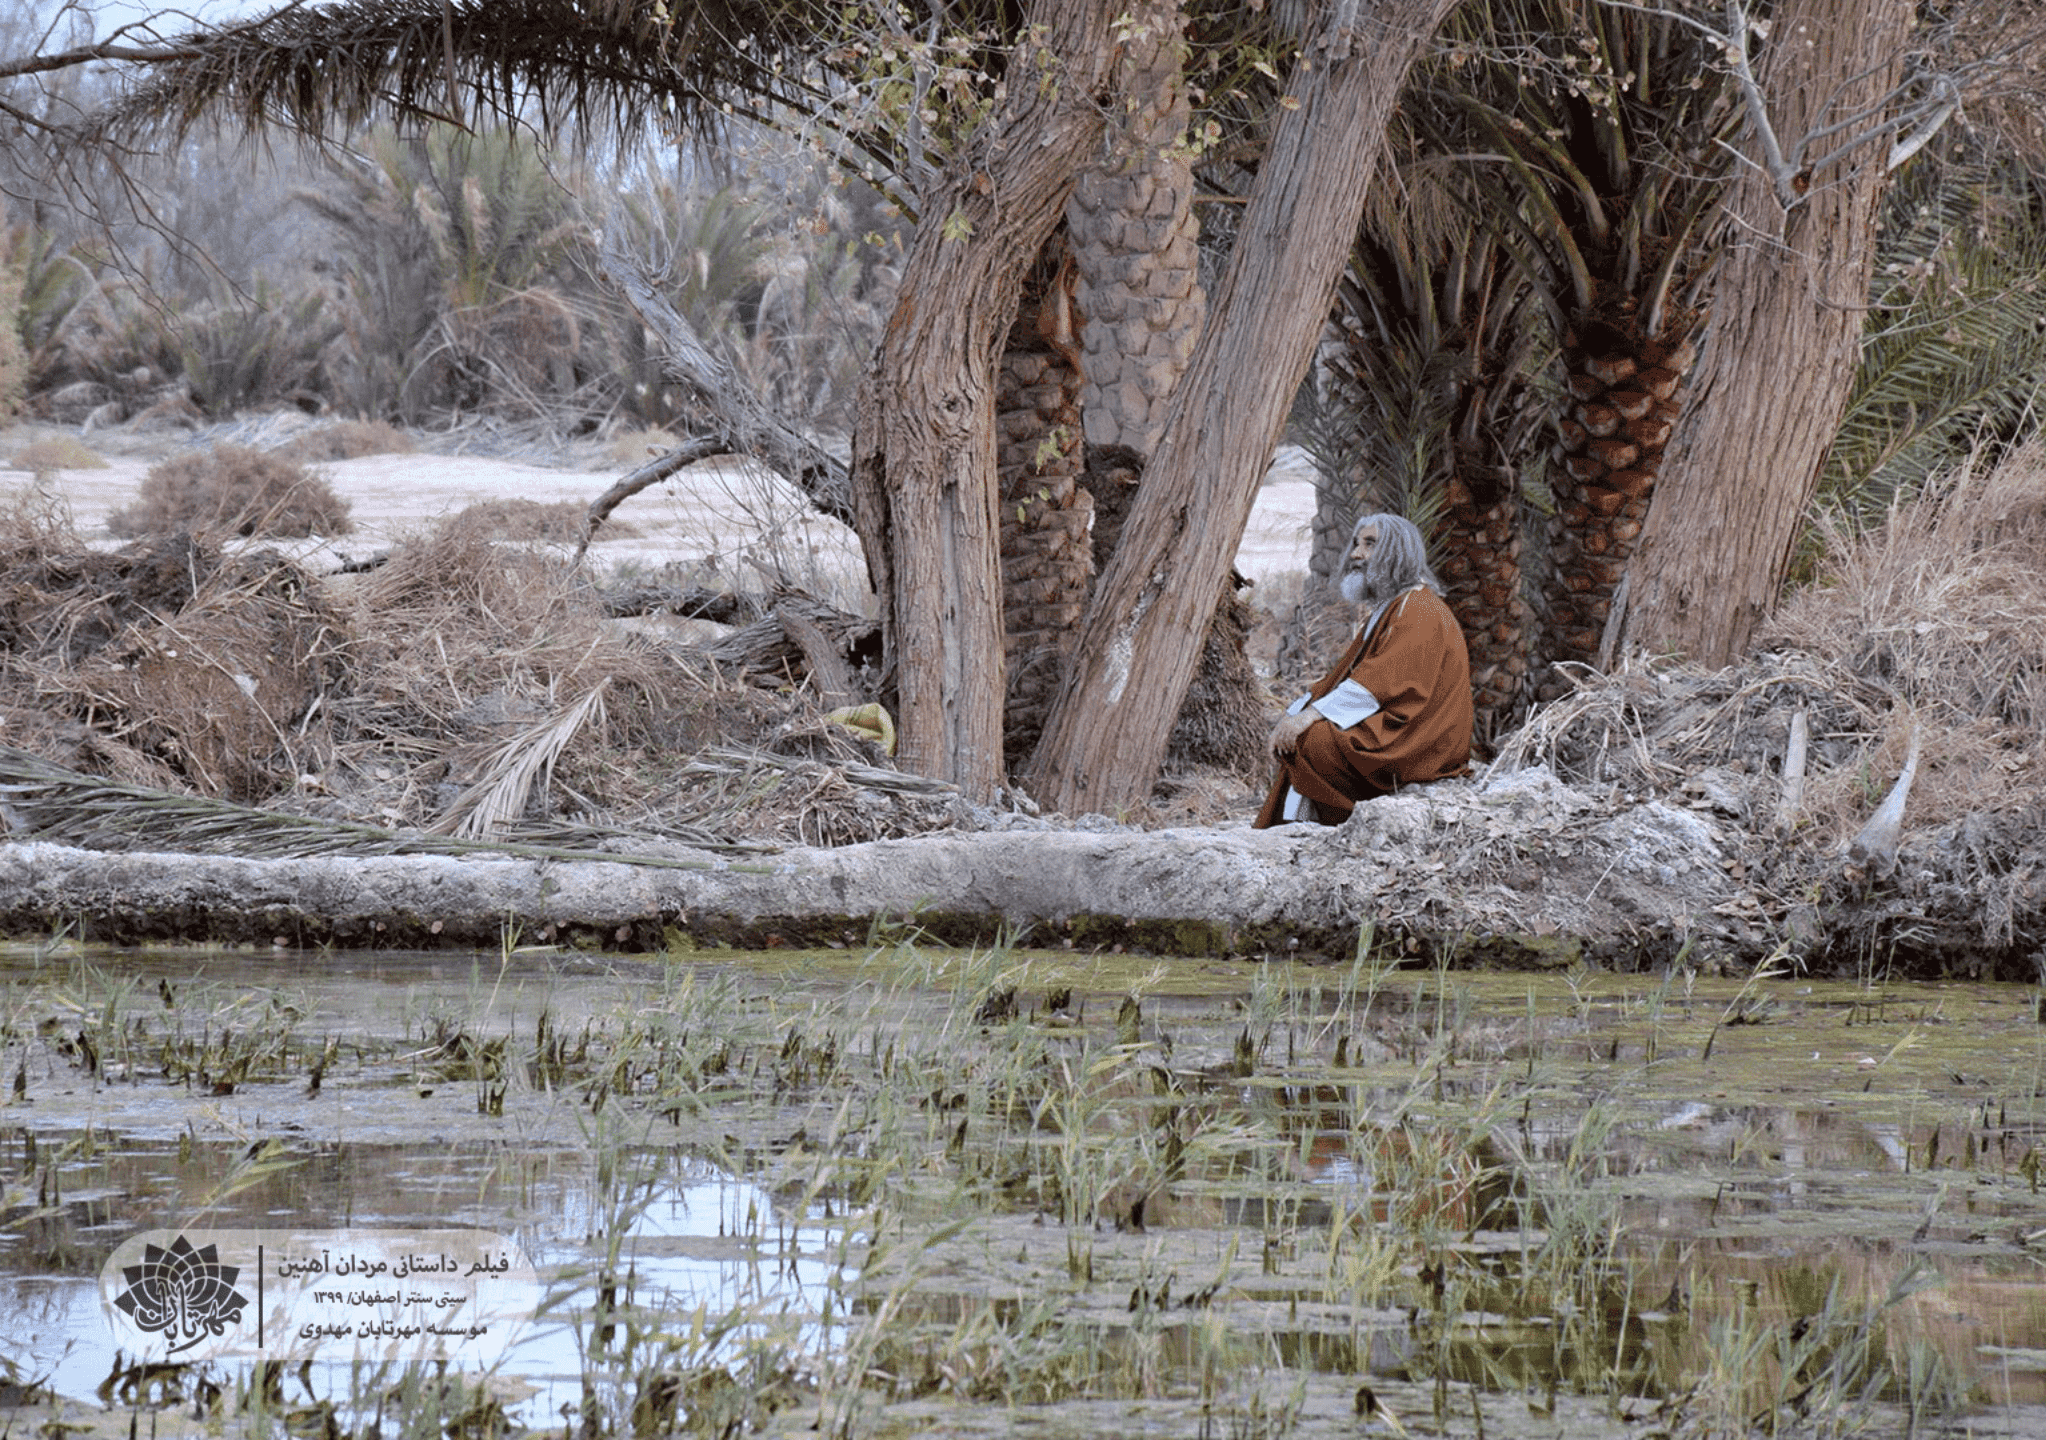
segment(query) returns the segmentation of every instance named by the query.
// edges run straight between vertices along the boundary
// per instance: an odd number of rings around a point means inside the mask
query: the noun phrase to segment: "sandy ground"
[[[846,527],[812,512],[794,487],[756,466],[721,459],[697,465],[621,504],[595,538],[590,555],[602,567],[648,569],[710,557],[743,573],[773,561],[794,572],[786,577],[820,594],[844,596],[846,579],[864,575],[856,540]],[[639,461],[610,463],[599,468],[542,465],[501,458],[416,452],[321,463],[315,467],[352,507],[353,532],[345,536],[284,542],[279,546],[319,571],[374,554],[437,519],[477,502],[510,499],[588,504]],[[119,546],[104,524],[109,513],[132,502],[150,465],[190,440],[180,432],[136,434],[117,431],[83,437],[108,465],[50,472],[41,479],[25,469],[0,468],[0,502],[41,487],[68,506],[82,538],[97,548]],[[1286,450],[1262,488],[1238,556],[1238,569],[1256,582],[1304,572],[1315,497],[1304,455]],[[0,432],[0,466],[31,440],[76,432],[52,426],[22,426]]]

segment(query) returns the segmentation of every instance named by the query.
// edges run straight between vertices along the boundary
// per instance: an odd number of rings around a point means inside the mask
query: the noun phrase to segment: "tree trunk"
[[[1190,368],[1179,386],[1116,555],[1097,586],[1075,658],[1032,764],[1039,803],[1066,812],[1109,811],[1145,800],[1157,774],[1172,724],[1196,667],[1218,589],[1247,523],[1258,485],[1327,317],[1336,282],[1351,246],[1401,80],[1455,0],[1386,0],[1359,18],[1359,34],[1333,27],[1308,44],[1288,88],[1297,105],[1283,112],[1256,181],[1231,260]]]
[[[1109,154],[1080,175],[1066,208],[1068,232],[1078,268],[1077,304],[1083,348],[1081,405],[1089,450],[1119,446],[1147,458],[1159,440],[1170,399],[1191,358],[1206,313],[1205,296],[1198,282],[1198,223],[1192,208],[1193,174],[1184,141],[1191,108],[1185,81],[1184,0],[1140,0],[1131,7],[1117,77],[1120,106],[1109,131]]]
[[[1546,674],[1536,698],[1551,700],[1573,689],[1562,673],[1547,668],[1556,661],[1594,663],[1618,588],[1645,522],[1680,407],[1677,395],[1696,354],[1685,335],[1687,316],[1658,336],[1643,336],[1624,324],[1580,323],[1566,339],[1567,401],[1558,420],[1560,455],[1548,478],[1557,506],[1549,521],[1549,579],[1542,660]]]
[[[1843,160],[1798,177],[1803,202],[1785,213],[1760,169],[1744,173],[1731,205],[1734,241],[1724,276],[1712,295],[1699,372],[1681,416],[1601,651],[1602,662],[1627,652],[1681,656],[1715,667],[1734,660],[1778,595],[1851,385],[1868,296],[1884,172],[1885,134],[1873,120],[1861,127],[1877,133]],[[1908,0],[1791,0],[1776,12],[1759,76],[1777,132],[1789,142],[1850,113],[1876,106],[1897,84],[1914,11]],[[1822,153],[1841,143],[1839,137],[1816,145]]]
[[[1089,542],[1091,498],[1079,482],[1082,460],[1079,370],[1070,358],[1069,331],[1052,322],[1069,311],[1070,266],[1064,240],[1054,235],[1031,276],[1001,359],[997,396],[998,456],[1001,490],[1000,518],[1007,692],[1003,718],[1006,757],[1019,766],[1035,746],[1074,641],[1094,571]]]
[[[986,798],[1003,778],[1001,710],[1004,696],[997,469],[994,423],[995,369],[1026,272],[1059,219],[1075,173],[1100,135],[1103,81],[1113,60],[1110,27],[1117,8],[1106,0],[1038,0],[1029,9],[1026,42],[1010,61],[1008,92],[998,112],[925,197],[895,308],[859,397],[853,453],[854,520],[881,606],[886,652],[896,677],[900,758],[911,771],[956,782],[972,799]]]

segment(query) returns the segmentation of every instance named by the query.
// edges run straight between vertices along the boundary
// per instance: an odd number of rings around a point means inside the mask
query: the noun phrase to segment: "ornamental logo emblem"
[[[161,1332],[172,1344],[167,1354],[174,1355],[208,1337],[220,1337],[230,1325],[238,1325],[249,1300],[235,1289],[240,1267],[220,1263],[216,1245],[209,1243],[195,1250],[181,1233],[167,1249],[153,1244],[145,1245],[142,1263],[123,1267],[122,1276],[127,1288],[113,1301],[142,1331]]]

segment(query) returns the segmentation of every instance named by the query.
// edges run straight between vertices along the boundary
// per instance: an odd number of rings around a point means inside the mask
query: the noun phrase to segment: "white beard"
[[[1344,572],[1340,581],[1340,593],[1345,601],[1352,605],[1361,605],[1368,600],[1375,604],[1380,598],[1373,589],[1367,588],[1367,577],[1363,570],[1351,569]]]

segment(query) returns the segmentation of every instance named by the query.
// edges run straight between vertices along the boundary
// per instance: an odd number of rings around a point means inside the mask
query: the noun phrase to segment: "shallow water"
[[[534,1266],[533,1319],[497,1363],[495,1390],[513,1422],[540,1427],[592,1405],[618,1425],[740,1408],[758,1429],[832,1416],[858,1433],[985,1428],[984,1406],[1044,1405],[1050,1433],[1098,1433],[1104,1403],[1171,1428],[1195,1412],[1255,1428],[1354,1434],[1360,1377],[1392,1414],[1513,1434],[1514,1415],[1614,1434],[1681,1396],[1723,1418],[1824,1397],[1879,1433],[1942,1417],[2023,1417],[2046,1405],[2046,1201],[2038,1194],[2046,1048],[2034,989],[1670,977],[1463,975],[1372,964],[1320,970],[894,946],[871,953],[594,957],[543,951],[484,956],[14,950],[0,956],[1,1076],[21,1076],[0,1120],[0,1334],[18,1375],[80,1400],[191,1399],[194,1376],[140,1378],[112,1349],[98,1270],[124,1238],[158,1228],[398,1231],[460,1226],[507,1237]],[[284,1403],[369,1413],[347,1365],[330,1358],[292,1382]],[[229,1364],[212,1383],[248,1399]]]

